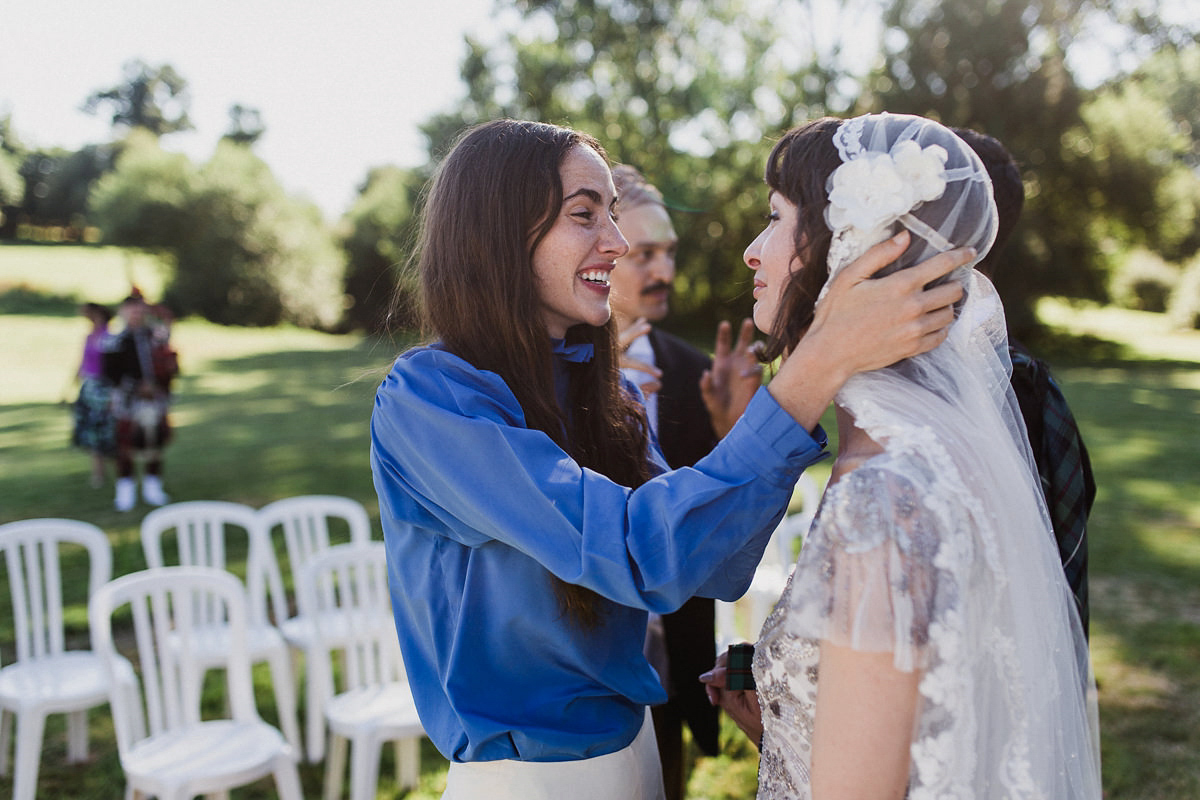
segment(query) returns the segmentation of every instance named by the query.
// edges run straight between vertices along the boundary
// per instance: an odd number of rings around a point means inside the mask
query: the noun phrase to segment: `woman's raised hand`
[[[836,275],[825,297],[818,303],[812,325],[768,386],[778,402],[804,426],[813,430],[823,412],[846,380],[856,373],[881,368],[936,347],[945,339],[954,317],[952,305],[962,297],[962,286],[952,281],[927,290],[923,287],[971,260],[975,253],[969,248],[951,250],[880,279],[871,279],[872,275],[901,255],[909,242],[907,230],[873,247]]]

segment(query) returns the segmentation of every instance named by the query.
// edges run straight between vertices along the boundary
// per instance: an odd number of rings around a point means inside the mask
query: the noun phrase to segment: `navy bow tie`
[[[567,344],[563,339],[552,338],[553,353],[570,362],[581,363],[592,360],[594,353],[594,348],[592,344],[588,343]]]

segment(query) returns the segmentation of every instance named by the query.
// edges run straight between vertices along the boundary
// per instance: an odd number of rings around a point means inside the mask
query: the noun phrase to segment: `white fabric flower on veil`
[[[890,153],[868,152],[842,164],[832,173],[827,221],[834,232],[850,227],[865,231],[873,231],[893,222],[922,202],[937,199],[945,191],[946,181],[944,168],[947,157],[946,150],[936,144],[923,148],[912,140],[897,143]]]
[[[891,155],[901,179],[910,188],[914,207],[919,203],[935,200],[941,197],[946,188],[945,165],[948,158],[948,152],[940,145],[930,145],[924,148],[912,141],[903,141],[893,148]]]

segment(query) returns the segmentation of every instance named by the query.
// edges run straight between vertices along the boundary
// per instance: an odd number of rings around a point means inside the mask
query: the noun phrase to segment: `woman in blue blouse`
[[[628,248],[613,219],[615,193],[604,150],[586,134],[541,123],[500,120],[478,126],[461,137],[431,183],[418,248],[422,306],[432,343],[402,353],[378,391],[372,421],[372,468],[387,545],[394,617],[409,677],[426,732],[451,763],[445,798],[661,798],[661,780],[647,708],[666,698],[642,651],[647,611],[669,612],[695,594],[733,600],[744,592],[801,471],[821,457],[825,441],[818,419],[846,377],[932,348],[942,341],[960,291],[955,284],[923,291],[924,284],[966,261],[965,252],[946,253],[919,267],[873,282],[865,279],[904,250],[904,238],[878,245],[847,270],[820,307],[812,330],[713,452],[691,468],[668,472],[651,437],[636,389],[620,380],[608,299],[608,275]]]

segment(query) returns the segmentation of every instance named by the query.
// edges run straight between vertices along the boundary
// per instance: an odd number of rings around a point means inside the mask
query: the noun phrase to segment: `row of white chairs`
[[[112,557],[108,536],[90,523],[57,519],[24,520],[0,526],[0,549],[5,555],[16,633],[16,662],[0,668],[0,775],[8,771],[10,714],[17,718],[14,800],[34,798],[46,714],[68,713],[68,761],[87,760],[86,709],[110,703],[120,760],[127,779],[127,796],[185,797],[214,792],[274,773],[282,797],[300,797],[295,763],[301,752],[291,654],[304,655],[307,756],[313,763],[324,758],[326,729],[333,741],[326,767],[325,796],[330,800],[340,793],[348,745],[352,745],[351,798],[374,797],[382,743],[396,740],[398,782],[416,786],[421,728],[403,671],[391,615],[384,544],[370,539],[369,519],[360,502],[333,496],[303,496],[277,501],[261,509],[220,501],[176,502],[148,513],[140,529],[148,569],[110,581]],[[66,649],[60,549],[84,548],[89,558],[89,624],[94,651]],[[269,664],[281,732],[260,720],[249,688],[251,664]],[[200,721],[201,686],[207,670],[225,669],[229,719]],[[113,644],[112,615],[127,608],[133,619],[137,670]],[[272,536],[282,530],[295,590],[295,609],[289,606]],[[227,571],[227,551],[240,534],[246,547],[245,583]],[[350,530],[347,544],[331,544],[330,522],[339,518]],[[335,694],[333,655],[340,659],[343,687]]]
[[[793,497],[800,500],[799,509],[784,516],[773,532],[768,546],[745,595],[735,602],[716,601],[716,635],[719,652],[731,644],[756,640],[764,623],[786,586],[795,562],[800,544],[809,531],[820,501],[822,486],[805,472],[796,484]]]

